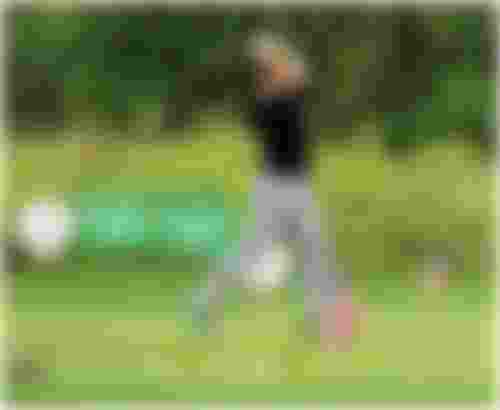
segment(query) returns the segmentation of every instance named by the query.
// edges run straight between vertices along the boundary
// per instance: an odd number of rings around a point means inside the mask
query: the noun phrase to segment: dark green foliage
[[[251,73],[242,51],[243,41],[254,28],[270,28],[286,32],[310,57],[314,75],[311,93],[311,128],[313,132],[332,127],[338,129],[338,138],[348,137],[359,124],[376,117],[383,120],[386,144],[392,152],[406,152],[417,145],[438,139],[448,139],[453,131],[488,148],[493,142],[495,47],[495,25],[486,8],[464,8],[451,15],[437,9],[329,8],[318,13],[306,8],[195,8],[122,8],[118,14],[115,9],[88,9],[73,12],[35,11],[29,7],[17,8],[10,13],[11,46],[10,51],[10,111],[17,127],[23,123],[60,126],[63,119],[69,123],[91,112],[100,121],[122,131],[128,130],[145,111],[162,110],[162,129],[186,126],[195,112],[222,105],[236,111],[244,110],[248,102]]]
[[[450,54],[437,55],[431,71],[427,70],[428,83],[432,85],[431,89],[425,88],[408,94],[416,96],[413,104],[402,104],[398,109],[390,110],[385,116],[386,142],[394,152],[401,152],[400,148],[447,139],[455,135],[471,139],[486,148],[494,145],[494,105],[495,81],[488,56],[491,51],[484,44],[484,23],[479,15],[459,15],[447,18],[448,30],[452,37],[447,48],[442,45],[436,50],[439,54],[447,50]]]

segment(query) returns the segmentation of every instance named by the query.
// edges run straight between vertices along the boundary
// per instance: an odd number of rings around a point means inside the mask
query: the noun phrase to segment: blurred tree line
[[[496,28],[493,10],[487,7],[352,7],[304,7],[272,8],[199,6],[195,8],[169,7],[102,7],[66,10],[17,5],[9,13],[8,105],[11,127],[17,130],[47,128],[51,130],[71,126],[88,117],[96,118],[101,127],[126,133],[144,112],[161,111],[162,129],[187,126],[195,113],[213,107],[223,107],[236,113],[244,111],[249,102],[250,68],[242,52],[243,42],[254,29],[270,29],[285,33],[299,45],[310,58],[314,74],[314,83],[311,90],[311,126],[315,132],[334,127],[339,132],[327,134],[329,138],[349,139],[360,124],[371,122],[383,130],[386,145],[393,153],[406,152],[408,148],[439,139],[460,138],[476,142],[491,153],[495,140],[495,71]]]

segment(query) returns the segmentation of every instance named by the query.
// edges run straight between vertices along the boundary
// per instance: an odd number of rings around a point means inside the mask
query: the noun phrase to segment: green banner
[[[77,211],[79,226],[79,248],[87,251],[95,249],[146,249],[150,250],[181,249],[188,253],[199,254],[220,254],[239,228],[239,211],[225,208],[221,195],[201,193],[123,194],[93,194],[82,194],[73,200],[73,208]]]

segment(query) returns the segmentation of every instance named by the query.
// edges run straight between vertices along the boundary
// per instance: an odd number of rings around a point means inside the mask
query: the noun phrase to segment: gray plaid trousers
[[[275,175],[266,173],[257,177],[251,197],[251,210],[254,214],[252,229],[239,241],[237,255],[229,255],[222,260],[222,266],[209,276],[209,284],[200,301],[204,305],[208,306],[222,302],[225,289],[229,286],[241,286],[244,275],[251,271],[262,255],[277,241],[291,242],[295,247],[296,254],[300,252],[304,278],[306,312],[317,313],[322,303],[332,303],[336,292],[336,278],[326,268],[326,250],[320,231],[319,210],[316,206],[309,180],[304,177]]]

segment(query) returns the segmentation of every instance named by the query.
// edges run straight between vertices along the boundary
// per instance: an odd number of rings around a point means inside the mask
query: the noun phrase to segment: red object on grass
[[[349,350],[352,346],[355,334],[355,326],[358,321],[358,310],[353,302],[352,295],[349,290],[344,290],[338,294],[336,302],[331,307],[328,312],[324,311],[321,315],[321,335],[322,343],[326,349],[331,350],[331,349],[344,351]]]

